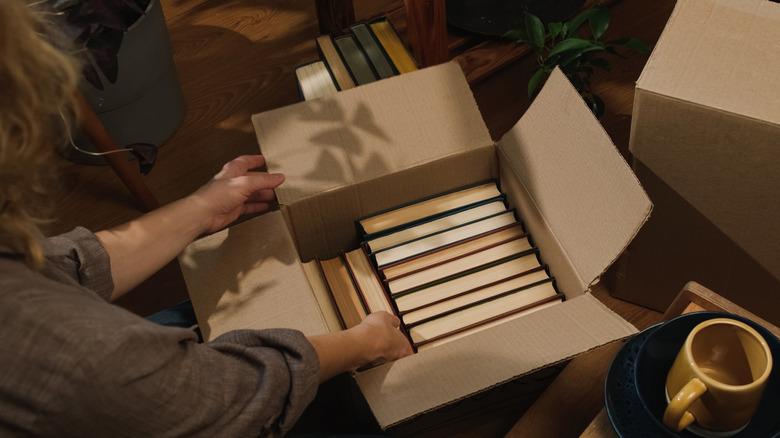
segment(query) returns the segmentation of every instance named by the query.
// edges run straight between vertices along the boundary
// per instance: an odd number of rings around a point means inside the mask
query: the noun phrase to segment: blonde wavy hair
[[[79,71],[75,59],[50,42],[64,39],[52,39],[53,24],[47,20],[47,13],[22,0],[0,0],[0,246],[25,256],[27,264],[34,267],[42,266],[44,258],[39,227],[45,218],[48,190],[53,178],[56,146],[62,143],[68,124],[76,119],[77,113],[75,93],[79,79]]]

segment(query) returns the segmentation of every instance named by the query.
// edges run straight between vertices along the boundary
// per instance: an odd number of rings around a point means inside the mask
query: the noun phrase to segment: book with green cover
[[[345,35],[334,38],[334,41],[339,52],[354,80],[357,85],[361,85],[373,82],[377,79],[377,77],[364,53],[360,48],[352,35]]]
[[[366,24],[358,24],[351,27],[351,30],[360,46],[373,66],[380,79],[387,78],[395,75],[396,73],[391,60],[387,58],[379,43],[375,38],[369,28]]]

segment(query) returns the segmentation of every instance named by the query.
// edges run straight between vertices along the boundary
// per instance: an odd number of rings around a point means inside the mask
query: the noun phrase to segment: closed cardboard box
[[[780,4],[764,0],[680,0],[637,83],[630,146],[635,158],[634,168],[656,206],[656,213],[621,261],[615,291],[616,296],[663,311],[681,287],[689,280],[699,281],[770,321],[780,323]]]
[[[380,426],[385,429],[508,382],[530,376],[588,350],[635,333],[635,328],[605,307],[589,293],[589,288],[618,256],[648,217],[652,204],[606,134],[560,71],[555,71],[525,116],[497,144],[491,139],[460,67],[452,62],[337,93],[334,97],[308,101],[253,116],[253,123],[270,171],[286,173],[286,181],[276,192],[282,210],[253,219],[193,243],[180,259],[200,325],[207,339],[237,328],[291,327],[312,335],[341,329],[314,258],[327,258],[358,246],[355,219],[394,206],[494,178],[535,239],[566,301],[521,317],[497,321],[479,331],[391,363],[354,373],[354,379]]]

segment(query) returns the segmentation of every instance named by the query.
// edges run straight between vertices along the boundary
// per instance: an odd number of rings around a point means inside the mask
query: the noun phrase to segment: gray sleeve
[[[109,256],[95,234],[83,227],[78,227],[67,233],[49,238],[45,241],[44,246],[48,262],[84,287],[96,292],[99,296],[108,301],[114,289],[113,280],[111,276]]]
[[[81,413],[67,417],[82,424],[61,425],[100,436],[279,436],[291,428],[314,397],[318,387],[319,362],[314,349],[302,333],[287,329],[234,331],[221,336],[208,344],[198,344],[183,338],[178,344],[165,341],[153,333],[160,328],[138,324],[128,329],[121,329],[121,339],[114,338],[118,343],[103,350],[98,361],[90,360],[82,370],[92,391],[82,387],[79,392],[90,396],[86,399],[76,396]],[[179,333],[179,329],[164,329],[168,334]]]

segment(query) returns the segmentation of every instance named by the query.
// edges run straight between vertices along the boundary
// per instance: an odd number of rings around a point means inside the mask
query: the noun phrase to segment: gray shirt
[[[27,267],[19,255],[0,253],[0,435],[71,436],[249,436],[281,434],[290,429],[317,391],[319,366],[315,350],[300,332],[291,330],[243,330],[230,332],[206,344],[198,344],[192,330],[162,327],[107,302],[113,288],[108,255],[92,233],[81,227],[46,242],[47,265],[39,272]]]

